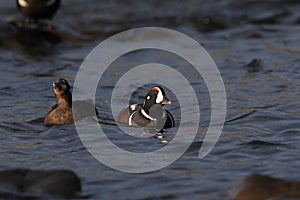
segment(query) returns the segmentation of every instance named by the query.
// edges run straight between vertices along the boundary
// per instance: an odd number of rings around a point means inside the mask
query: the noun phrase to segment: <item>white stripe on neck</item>
[[[132,120],[133,115],[138,111],[136,111],[132,113],[129,118],[128,122],[131,127],[133,125]]]
[[[149,115],[146,113],[144,109],[141,109],[141,111],[142,115],[148,119],[153,120],[151,121],[155,121],[158,119],[153,118]]]

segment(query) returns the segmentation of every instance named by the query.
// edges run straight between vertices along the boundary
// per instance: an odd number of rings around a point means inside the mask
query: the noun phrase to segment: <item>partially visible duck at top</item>
[[[170,128],[175,126],[174,118],[170,112],[164,108],[164,105],[172,103],[167,97],[165,92],[163,88],[159,86],[154,86],[148,93],[146,97],[143,104],[134,104],[126,108],[122,109],[118,115],[118,121],[121,123],[125,123],[131,126],[148,127],[151,129],[154,127],[155,129],[160,130],[164,128]]]
[[[82,119],[86,117],[93,117],[95,113],[98,116],[98,112],[96,108],[91,100],[82,100],[73,102],[73,106],[77,106],[76,107],[77,112],[73,116],[72,105],[72,98],[71,87],[67,81],[66,79],[60,78],[52,84],[54,88],[54,92],[57,102],[47,114],[44,119],[44,123],[47,125],[65,124],[72,123],[75,121]],[[74,117],[75,115],[75,119],[74,121]]]
[[[48,20],[48,28],[52,28],[52,25],[50,21],[59,8],[60,6],[60,0],[16,0],[18,10],[20,11],[25,18],[25,22],[27,26],[28,25],[32,22],[37,22],[40,20]]]

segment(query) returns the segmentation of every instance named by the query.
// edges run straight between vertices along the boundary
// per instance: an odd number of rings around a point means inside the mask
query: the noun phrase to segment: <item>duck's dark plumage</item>
[[[22,13],[24,17],[30,20],[35,20],[46,19],[51,20],[55,13],[56,13],[60,6],[60,0],[16,0],[18,10]]]
[[[170,112],[164,108],[164,104],[170,104],[171,102],[166,96],[165,92],[162,87],[156,86],[151,89],[146,96],[143,104],[136,104],[132,105],[125,109],[121,110],[118,116],[118,122],[125,123],[129,125],[144,127],[157,130],[164,128],[170,128],[175,126],[174,118]]]

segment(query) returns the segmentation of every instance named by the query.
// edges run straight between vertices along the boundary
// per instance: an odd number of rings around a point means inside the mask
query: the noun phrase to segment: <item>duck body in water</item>
[[[154,86],[148,93],[146,97],[143,104],[133,104],[128,107],[121,110],[118,116],[118,122],[125,123],[131,126],[136,126],[143,127],[150,130],[150,132],[155,131],[160,131],[161,129],[174,127],[175,125],[174,119],[172,115],[169,111],[164,108],[164,105],[172,103],[167,97],[165,92],[163,88],[159,86]]]
[[[61,78],[55,82],[53,82],[54,92],[57,102],[47,114],[44,120],[44,123],[48,125],[57,124],[64,124],[73,123],[74,121],[72,110],[72,95],[70,90],[71,88],[69,84],[66,80]]]

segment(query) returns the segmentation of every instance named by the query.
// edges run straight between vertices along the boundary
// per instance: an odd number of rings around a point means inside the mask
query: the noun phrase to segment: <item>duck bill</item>
[[[161,103],[164,105],[169,105],[173,103],[171,102],[173,101],[169,100],[166,96]]]

